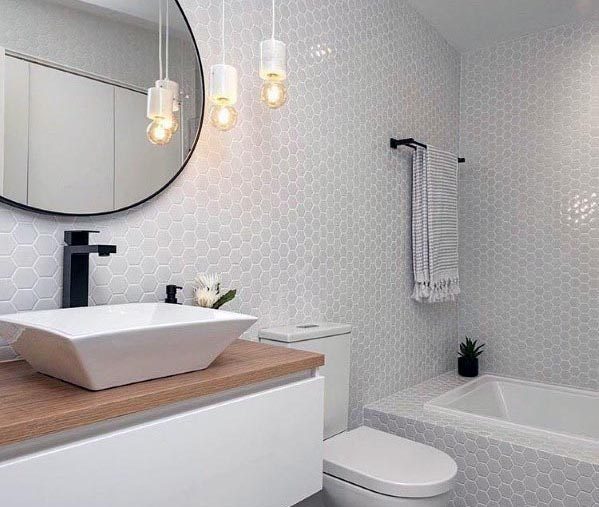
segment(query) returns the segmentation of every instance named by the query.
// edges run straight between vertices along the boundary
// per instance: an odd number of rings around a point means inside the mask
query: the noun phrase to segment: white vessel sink
[[[27,312],[0,316],[0,335],[12,342],[14,349],[37,371],[92,390],[97,390],[207,368],[227,347],[256,321],[255,317],[218,310],[161,303],[141,303]]]

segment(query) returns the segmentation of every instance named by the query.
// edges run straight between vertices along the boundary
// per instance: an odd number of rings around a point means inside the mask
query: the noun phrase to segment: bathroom
[[[458,466],[445,506],[599,506],[599,435],[589,436],[599,425],[599,270],[595,262],[599,249],[599,5],[595,0],[482,0],[201,0],[0,0],[0,45],[3,49],[2,96],[16,93],[20,99],[0,100],[1,201],[0,206],[0,317],[65,307],[65,231],[94,230],[87,243],[114,247],[107,256],[89,255],[88,280],[75,277],[90,307],[163,302],[167,284],[183,287],[176,296],[186,309],[197,309],[196,280],[200,273],[219,274],[223,287],[237,292],[222,310],[256,318],[242,336],[253,347],[274,327],[340,322],[336,335],[350,343],[347,428],[369,428],[436,449]],[[194,485],[164,471],[164,486],[148,497],[131,493],[160,480],[132,457],[152,455],[148,443],[115,440],[109,453],[78,446],[80,474],[106,473],[87,485],[80,476],[76,493],[62,487],[75,457],[53,462],[50,451],[147,424],[146,409],[156,421],[212,404],[179,397],[176,408],[143,405],[143,392],[126,391],[112,406],[136,399],[136,407],[109,420],[87,419],[72,427],[65,403],[45,434],[35,435],[41,419],[20,430],[2,414],[11,405],[15,420],[33,408],[57,414],[50,400],[25,409],[14,404],[33,393],[10,379],[29,366],[16,355],[12,336],[4,329],[0,343],[0,505],[32,507],[40,490],[48,507],[79,505],[178,505],[289,507],[322,487],[322,435],[315,439],[318,410],[305,419],[263,410],[275,422],[266,428],[243,420],[261,414],[253,405],[220,425],[232,437],[218,449],[240,463],[257,463],[240,441],[270,437],[288,452],[301,454],[296,447],[286,447],[284,436],[300,434],[314,443],[295,464],[278,453],[276,467],[296,466],[306,474],[277,474],[265,464],[232,470],[228,489],[216,473]],[[390,139],[410,139],[451,152],[466,161],[457,165],[460,293],[456,301],[427,304],[413,300],[412,198],[413,150],[408,146],[390,147]],[[559,409],[559,394],[584,397],[589,403],[571,410],[574,419],[589,422],[580,439],[570,431],[543,428],[544,421],[516,425],[452,412],[424,405],[467,382],[456,374],[459,345],[467,336],[485,345],[479,362],[484,389],[484,373],[557,387],[545,407]],[[179,130],[165,146],[146,152],[146,96],[140,114],[134,114],[130,93],[145,92],[159,77],[159,4],[170,8],[171,78],[181,84]],[[265,376],[255,392],[230,377],[231,400],[286,393],[279,406],[300,407],[318,400],[318,358],[306,354],[310,367],[297,370],[282,385]],[[273,38],[286,43],[285,104],[269,108],[261,98],[261,65],[269,64],[260,44]],[[32,100],[35,74],[41,83],[46,70],[95,82],[94,95],[109,101],[84,112],[64,107],[66,85],[56,81],[36,88],[46,96],[37,106]],[[92,393],[52,378],[53,386],[71,392],[73,409],[160,379]],[[213,91],[235,92],[237,119],[227,132],[214,114]],[[372,505],[436,505],[423,498],[388,494],[370,500]],[[28,86],[10,86],[8,65],[27,66]],[[120,460],[129,465],[130,489],[109,474],[109,468]],[[269,359],[300,363],[299,350],[277,347]],[[69,109],[67,129],[51,129],[53,112]],[[49,460],[34,470],[18,468],[31,453]],[[193,467],[197,454],[184,455],[185,441],[179,443],[181,462]],[[15,160],[29,167],[16,178],[7,177]],[[67,102],[88,104],[91,91],[86,89]],[[152,163],[163,170],[160,181],[146,177]],[[110,129],[93,127],[90,116],[107,119]],[[202,376],[202,397],[218,396]],[[184,500],[167,489],[205,494]],[[223,475],[228,461],[209,455]],[[282,486],[264,497],[268,483]],[[101,161],[112,170],[99,178]],[[42,385],[49,377],[30,373]],[[220,364],[196,373],[210,375]],[[166,380],[179,383],[186,373]],[[537,384],[513,384],[535,390]]]

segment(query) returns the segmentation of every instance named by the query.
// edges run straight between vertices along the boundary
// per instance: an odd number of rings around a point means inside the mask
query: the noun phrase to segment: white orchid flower
[[[195,296],[197,304],[201,307],[212,308],[219,299],[220,297],[220,279],[218,275],[213,273],[200,273],[196,278],[197,287],[195,291]]]

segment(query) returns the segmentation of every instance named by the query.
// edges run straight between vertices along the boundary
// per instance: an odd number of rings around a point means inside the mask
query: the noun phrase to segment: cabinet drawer
[[[322,481],[322,435],[324,378],[313,377],[134,425],[125,428],[0,462],[0,504],[15,507],[260,507],[288,507],[321,489]]]

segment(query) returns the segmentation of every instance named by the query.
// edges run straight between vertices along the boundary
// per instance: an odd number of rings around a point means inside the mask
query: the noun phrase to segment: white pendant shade
[[[287,76],[286,59],[286,43],[272,38],[261,42],[260,49],[261,56],[260,61],[260,69],[259,74],[262,80],[277,81],[281,81],[285,80]]]
[[[225,64],[216,64],[211,67],[210,80],[210,99],[212,103],[219,105],[233,105],[237,102],[238,88],[238,78],[237,69],[233,66]]]
[[[155,82],[157,87],[165,88],[171,90],[173,94],[173,111],[179,111],[180,107],[179,96],[179,84],[176,82],[169,79],[163,79]]]
[[[161,118],[163,119],[172,116],[174,95],[172,90],[168,88],[157,86],[148,89],[147,108],[147,119],[154,120]]]

